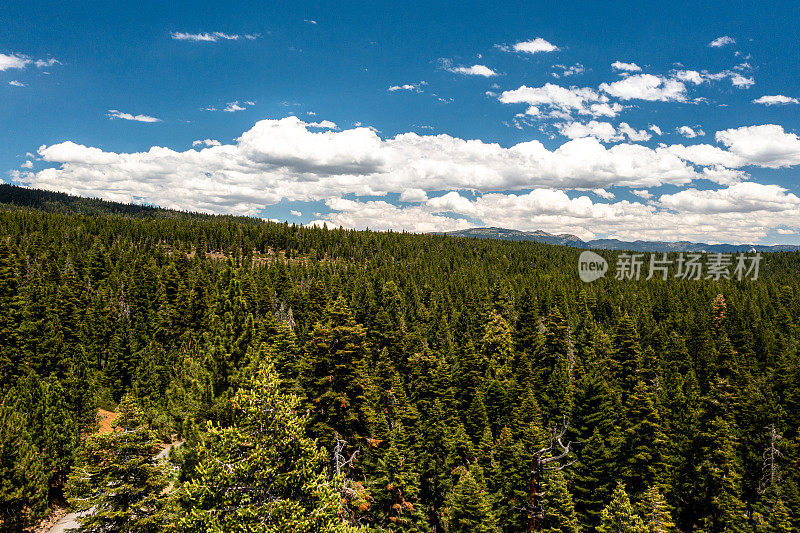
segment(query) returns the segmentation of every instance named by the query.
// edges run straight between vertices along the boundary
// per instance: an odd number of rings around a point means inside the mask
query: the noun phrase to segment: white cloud
[[[172,32],[170,37],[174,40],[179,40],[197,42],[217,42],[221,40],[239,40],[241,37],[249,40],[255,40],[261,36],[258,34],[246,34],[242,35],[238,34],[228,34],[221,32],[199,33]]]
[[[608,103],[590,104],[589,109],[591,114],[596,117],[602,116],[612,118],[617,116],[624,108],[623,106],[618,103],[614,102],[615,103]]]
[[[31,169],[33,168],[33,164],[32,161],[28,160],[26,161],[19,166],[22,168],[27,169]]]
[[[554,124],[561,134],[571,139],[589,137],[593,137],[604,142],[609,142],[621,139],[614,126],[607,122],[601,122],[592,120],[585,124],[580,122],[562,123]]]
[[[757,104],[761,104],[769,106],[774,105],[799,104],[800,102],[797,98],[790,97],[778,94],[780,95],[766,95],[759,98],[753,100],[752,102]]]
[[[23,83],[16,80],[13,80],[8,82],[9,85],[19,87],[24,87],[27,86]]]
[[[451,72],[466,75],[476,76],[489,77],[497,76],[499,74],[485,65],[476,64],[468,67],[451,67],[447,69]]]
[[[662,206],[678,211],[704,214],[763,211],[781,212],[796,210],[800,214],[800,198],[791,193],[787,193],[786,189],[776,185],[766,185],[753,182],[743,182],[731,186],[725,189],[713,190],[707,190],[687,189],[674,194],[661,196],[659,201]]]
[[[278,120],[261,120],[234,143],[181,152],[157,146],[140,153],[115,153],[67,142],[39,148],[40,158],[58,166],[27,174],[20,180],[32,186],[119,201],[152,203],[168,207],[209,212],[251,214],[282,199],[303,201],[322,200],[347,194],[378,196],[393,192],[420,197],[419,191],[405,192],[409,184],[422,191],[448,191],[466,189],[482,191],[513,190],[549,187],[590,189],[617,186],[653,187],[666,183],[680,185],[696,179],[696,171],[667,149],[624,144],[606,148],[593,138],[574,139],[551,151],[535,140],[505,148],[478,140],[465,140],[447,135],[401,134],[383,141],[372,128],[314,131],[310,125],[293,116]]]
[[[426,81],[420,81],[420,82],[412,84],[397,85],[391,86],[388,89],[389,92],[405,91],[409,91],[422,92],[422,87],[428,84]]]
[[[611,199],[615,198],[615,197],[614,193],[612,193],[602,188],[595,188],[597,189],[592,189],[592,192],[604,199]]]
[[[682,81],[649,74],[632,75],[613,83],[602,83],[598,88],[608,94],[623,100],[639,99],[651,101],[686,101],[686,87]]]
[[[653,196],[650,192],[644,189],[640,189],[638,190],[632,190],[631,193],[637,196],[646,200],[651,199]]]
[[[255,102],[251,101],[247,101],[241,102],[238,100],[226,103],[226,106],[222,110],[223,112],[227,112],[231,113],[244,110],[248,107],[254,106]],[[211,111],[217,111],[217,108],[210,106],[211,107],[204,108],[204,110]]]
[[[407,188],[402,191],[399,199],[403,202],[425,202],[428,198],[426,191],[418,188]]]
[[[612,69],[627,72],[639,72],[643,69],[635,63],[628,63],[619,61],[615,61],[612,65],[611,63]]]
[[[327,120],[323,120],[318,122],[311,122],[306,125],[309,127],[323,129],[338,129],[337,124],[331,121]]]
[[[512,49],[517,52],[528,53],[532,54],[557,51],[560,49],[541,37],[538,37],[534,39],[526,41],[518,42],[512,46]]]
[[[121,112],[117,110],[109,110],[107,115],[111,120],[116,119],[121,119],[131,121],[145,122],[148,123],[160,122],[161,120],[155,117],[150,116],[146,115],[135,115],[128,113]]]
[[[707,145],[649,147],[624,143],[608,148],[592,137],[573,139],[550,151],[536,140],[504,148],[496,144],[441,135],[406,133],[383,140],[374,129],[363,127],[346,130],[319,130],[293,116],[277,120],[261,120],[230,145],[201,141],[203,150],[190,149],[182,152],[156,146],[140,153],[114,153],[69,142],[39,147],[38,156],[50,166],[37,172],[27,169],[12,172],[14,183],[125,202],[151,203],[167,207],[206,212],[256,215],[266,206],[283,201],[325,201],[332,213],[316,216],[330,225],[418,231],[441,231],[484,225],[573,233],[587,239],[599,233],[625,239],[756,241],[778,228],[800,229],[800,199],[781,187],[744,181],[748,176],[736,168],[750,163],[770,167],[800,164],[800,139],[776,125],[744,127],[718,132],[717,139],[725,148]],[[645,203],[625,201],[610,202],[610,187],[626,187],[644,199],[647,191],[664,184],[681,185],[705,177],[722,187],[711,190],[686,189]],[[390,194],[400,194],[402,207],[383,200],[360,201],[358,197]],[[570,198],[563,189],[581,189],[597,193],[604,201],[593,202],[588,195]],[[705,167],[701,174],[686,162],[690,159]]]
[[[732,37],[726,35],[717,38],[712,41],[707,45],[710,47],[717,47],[717,48],[726,46],[732,44],[736,42]]]
[[[302,216],[302,212],[297,210],[290,210],[290,214],[296,217],[300,217]]]
[[[542,230],[554,233],[568,232],[584,239],[591,239],[599,233],[626,240],[634,239],[752,242],[764,237],[772,228],[800,228],[800,199],[779,187],[754,184],[742,184],[713,191],[684,190],[676,195],[663,195],[659,201],[646,204],[638,202],[595,203],[587,196],[571,198],[562,190],[536,189],[524,194],[489,193],[471,200],[452,192],[420,204],[400,208],[386,202],[366,202],[337,199],[326,202],[334,212],[323,219],[330,225],[416,231],[445,231],[470,227],[476,224],[458,216],[479,220],[481,225],[514,228],[522,230]],[[645,197],[649,194],[647,190],[636,190],[638,196]],[[443,213],[454,213],[455,218],[447,217]]]
[[[30,59],[24,56],[12,53],[8,55],[0,53],[0,71],[3,71],[11,69],[22,69],[26,67],[31,61]]]
[[[645,130],[637,130],[635,129],[625,122],[621,122],[618,127],[618,130],[621,135],[625,135],[629,140],[634,142],[641,141],[647,141],[653,137]]]
[[[738,88],[747,89],[751,87],[755,83],[753,77],[747,77],[735,72],[730,75],[731,82],[734,86]]]
[[[658,126],[654,124],[650,124],[648,128],[649,130],[654,132],[656,135],[660,136],[663,134],[661,128]]]
[[[796,134],[785,132],[782,126],[771,124],[722,130],[716,133],[715,139],[727,147],[730,152],[740,157],[748,164],[772,168],[778,168],[796,165],[800,164],[800,139]]]
[[[560,72],[553,72],[552,76],[556,78],[573,76],[581,74],[585,72],[585,67],[581,63],[577,63],[571,66],[560,64],[553,65],[553,68],[556,68],[560,69]]]
[[[704,136],[705,132],[699,128],[693,128],[689,126],[684,125],[676,128],[676,132],[686,138],[694,138],[700,136]]]
[[[204,145],[207,146],[221,146],[221,144],[218,140],[210,139],[206,139],[202,140],[197,140],[193,141],[192,145],[193,147],[198,146]]]
[[[568,116],[571,112],[596,116],[615,116],[619,111],[607,103],[608,98],[587,87],[571,87],[567,88],[554,84],[548,83],[540,87],[529,87],[524,85],[516,89],[502,92],[498,100],[503,103],[525,103],[533,107],[537,112],[529,112],[530,115],[537,115],[539,110],[535,106],[548,106],[562,112]],[[596,108],[591,107],[593,103],[599,103]],[[617,103],[618,109],[622,108]]]
[[[780,228],[776,230],[778,234],[783,235],[793,235],[798,233],[797,231],[788,229]]]
[[[695,85],[701,85],[705,80],[704,76],[700,72],[693,70],[678,70],[673,73],[673,77],[679,80],[685,82],[693,83]]]
[[[620,141],[627,137],[630,141],[648,141],[652,136],[645,130],[637,130],[633,128],[627,123],[622,121],[616,129],[611,123],[592,120],[587,123],[574,122],[568,123],[559,123],[554,124],[561,134],[572,139],[588,137],[593,137],[604,142]]]
[[[304,19],[304,23],[305,22],[309,24],[316,25],[318,24],[316,20],[310,19]]]
[[[47,60],[39,59],[34,62],[35,66],[39,68],[44,68],[51,67],[55,65],[61,65],[61,62],[54,58],[48,58]]]

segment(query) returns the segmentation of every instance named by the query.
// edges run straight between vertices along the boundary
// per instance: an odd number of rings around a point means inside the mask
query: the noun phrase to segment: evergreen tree
[[[24,528],[43,516],[47,510],[47,484],[48,476],[42,461],[42,455],[32,442],[31,436],[28,432],[22,414],[13,409],[5,399],[0,405],[0,528],[5,531],[14,532],[22,532]]]
[[[146,427],[142,411],[132,396],[126,395],[119,406],[119,415],[112,425],[114,429],[111,433],[93,435],[87,438],[67,482],[66,492],[73,508],[84,513],[79,518],[82,531],[91,532],[119,531],[148,533],[161,531],[165,524],[164,500],[160,496],[168,484],[169,470],[155,455],[160,445],[154,433]]]
[[[598,533],[648,533],[648,529],[641,517],[635,511],[631,504],[629,496],[625,489],[625,486],[620,482],[615,489],[611,501],[603,510],[601,514],[601,521],[597,529]]]
[[[544,484],[545,489],[544,524],[543,532],[552,533],[579,533],[583,530],[579,523],[572,497],[567,486],[567,481],[561,470],[552,470],[547,472]]]
[[[366,394],[369,386],[365,369],[366,359],[366,333],[364,327],[356,323],[345,300],[340,297],[327,309],[325,322],[316,325],[308,342],[306,359],[308,370],[304,378],[304,386],[311,412],[310,433],[326,445],[331,445],[338,434],[348,442],[354,442],[369,435],[370,414]]]
[[[473,465],[468,469],[464,469],[452,491],[447,499],[448,513],[448,533],[496,533],[500,532],[492,507],[490,498],[482,481],[482,474],[478,465]]]
[[[646,492],[644,498],[639,505],[648,533],[673,533],[677,531],[673,521],[667,504],[657,486],[653,485]]]
[[[180,510],[177,514],[177,530],[189,532],[247,531],[256,532],[343,533],[357,530],[341,522],[339,497],[333,481],[328,480],[325,472],[326,452],[305,435],[305,419],[296,413],[300,401],[295,396],[282,394],[273,367],[263,362],[250,382],[238,390],[232,400],[232,407],[236,414],[230,427],[209,426],[207,437],[198,450],[198,463],[191,478],[178,490]]]

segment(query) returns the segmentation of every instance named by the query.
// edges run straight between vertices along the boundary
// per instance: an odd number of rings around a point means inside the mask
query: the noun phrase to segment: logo
[[[581,280],[588,283],[605,276],[608,270],[608,263],[603,257],[591,251],[583,251],[580,255],[578,265],[578,272]]]

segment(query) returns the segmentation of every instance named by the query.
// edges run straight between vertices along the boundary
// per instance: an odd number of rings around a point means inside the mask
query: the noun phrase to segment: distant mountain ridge
[[[758,251],[763,252],[800,251],[800,245],[757,245],[717,244],[697,243],[686,241],[669,242],[665,241],[623,241],[616,239],[600,239],[585,241],[572,234],[553,234],[538,230],[529,232],[511,229],[491,227],[486,227],[446,232],[442,233],[451,236],[519,241],[529,241],[591,249],[620,250],[643,252],[717,252],[724,253]]]

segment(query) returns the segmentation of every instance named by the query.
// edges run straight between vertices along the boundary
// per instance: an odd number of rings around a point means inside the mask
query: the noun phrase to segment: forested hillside
[[[580,281],[576,272],[579,249],[532,243],[315,228],[202,216],[153,216],[118,208],[82,213],[51,198],[49,208],[19,201],[0,209],[0,514],[3,530],[19,531],[46,516],[51,503],[65,497],[76,508],[93,508],[83,524],[87,531],[241,531],[578,532],[787,532],[800,530],[800,281],[800,252],[765,254],[758,280]],[[97,407],[121,412],[115,432],[94,437]],[[171,467],[151,459],[161,442],[180,441]]]

